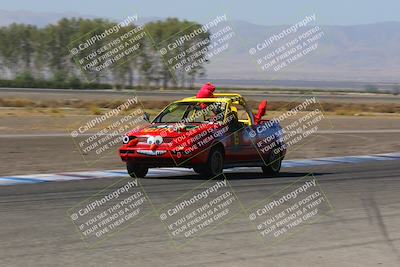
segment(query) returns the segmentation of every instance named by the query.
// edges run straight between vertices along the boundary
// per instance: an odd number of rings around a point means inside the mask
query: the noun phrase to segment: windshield
[[[215,103],[207,103],[190,102],[186,103],[173,103],[165,109],[155,118],[153,122],[161,123],[194,122],[203,123],[201,122],[219,121],[223,121],[224,117],[226,103],[217,102]]]

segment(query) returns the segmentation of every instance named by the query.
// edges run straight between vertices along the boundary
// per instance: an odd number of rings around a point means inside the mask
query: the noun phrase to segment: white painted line
[[[40,174],[24,175],[0,177],[0,186],[6,185],[25,184],[40,183],[44,182],[57,181],[82,180],[87,179],[112,178],[123,177],[128,177],[127,171],[124,169],[118,169],[116,170],[88,171],[74,172],[69,172],[50,174]],[[342,164],[353,164],[365,162],[395,160],[400,160],[400,152],[395,152],[389,153],[367,155],[335,157],[327,157],[310,159],[288,160],[284,160],[282,164],[283,168],[303,167],[310,166]],[[196,174],[193,170],[185,168],[154,168],[149,170],[148,177],[167,177],[184,176],[190,174]],[[244,170],[256,170],[260,168],[249,168],[239,167],[226,170],[228,173]]]

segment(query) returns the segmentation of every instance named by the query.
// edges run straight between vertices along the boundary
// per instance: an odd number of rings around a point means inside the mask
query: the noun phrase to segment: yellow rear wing
[[[229,102],[233,100],[235,101],[238,100],[243,100],[243,98],[240,94],[232,93],[216,93],[218,94],[214,94],[214,98],[198,98],[195,96],[189,97],[175,102]]]
[[[214,95],[214,96],[219,97],[226,97],[230,98],[237,97],[243,98],[242,97],[240,94],[234,93],[217,93],[215,94]]]

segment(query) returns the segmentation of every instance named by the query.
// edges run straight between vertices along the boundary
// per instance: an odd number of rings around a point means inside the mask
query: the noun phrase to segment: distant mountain
[[[260,66],[256,62],[256,57],[249,54],[249,49],[272,35],[280,32],[290,26],[270,26],[258,25],[242,21],[232,21],[231,25],[236,35],[233,39],[229,40],[229,49],[214,57],[206,67],[207,71],[206,79],[255,80],[263,80],[267,81],[276,80],[324,81],[400,82],[400,22],[387,22],[363,25],[341,26],[332,26],[324,25],[320,26],[325,35],[318,41],[318,48],[310,53],[297,60],[285,68],[276,72],[270,70],[266,72],[260,70]],[[63,17],[74,17],[95,18],[95,16],[72,13],[41,13],[26,11],[8,11],[0,10],[0,27],[15,22],[42,26],[55,22]],[[140,18],[140,24],[163,18],[153,17]],[[283,43],[296,37],[299,33],[295,33],[284,39]],[[278,42],[271,49],[260,52],[259,56],[282,44]],[[303,32],[309,30],[312,26],[303,27]]]
[[[232,27],[236,33],[237,38],[232,39],[229,50],[221,54],[208,65],[208,78],[240,79],[263,80],[327,80],[336,81],[340,80],[377,82],[377,81],[400,82],[400,22],[388,22],[365,25],[343,26],[319,26],[325,35],[318,41],[318,48],[310,53],[297,60],[282,70],[276,71],[262,71],[256,62],[257,57],[249,55],[249,49],[271,36],[280,32],[290,26],[262,26],[240,21],[232,22]],[[271,48],[259,52],[260,56],[266,54],[281,45],[297,36],[297,32]],[[309,30],[312,26],[303,28],[302,32]]]

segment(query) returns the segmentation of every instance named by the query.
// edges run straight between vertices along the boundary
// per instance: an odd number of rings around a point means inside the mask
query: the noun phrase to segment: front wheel
[[[203,166],[193,166],[193,170],[197,173],[200,174],[204,173],[205,170]]]
[[[267,166],[262,166],[263,174],[270,176],[278,176],[281,168],[282,162],[282,156],[281,158],[280,154],[277,154],[272,151],[271,150],[268,161],[266,162]]]
[[[133,178],[144,178],[148,172],[148,167],[130,162],[128,162],[126,163],[128,174]]]
[[[221,148],[217,147],[213,147],[210,151],[206,165],[202,168],[196,169],[203,175],[209,177],[214,177],[219,174],[223,173],[224,159],[224,154]]]

